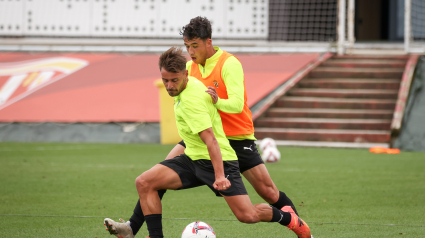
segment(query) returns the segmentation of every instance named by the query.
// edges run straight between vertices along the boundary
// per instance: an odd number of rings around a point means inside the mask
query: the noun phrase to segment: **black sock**
[[[142,226],[145,220],[141,207],[140,202],[140,200],[139,199],[134,209],[133,214],[129,220],[130,222],[130,226],[133,232],[133,235],[136,235],[139,230]]]
[[[145,218],[150,238],[163,238],[162,221],[162,214],[152,214],[150,215],[146,215]]]
[[[282,225],[286,226],[290,224],[291,220],[291,214],[287,212],[284,212],[280,210],[275,207],[272,207],[273,211],[273,216],[271,221],[269,222],[278,222]]]
[[[134,235],[136,235],[142,226],[145,220],[141,207],[140,202],[140,200],[138,200],[138,201],[133,212],[133,214],[131,218],[129,219],[130,223],[130,227],[132,228],[133,234]],[[161,200],[163,196],[167,190],[160,190],[159,189],[158,194]]]
[[[298,215],[298,213],[294,205],[290,199],[288,198],[284,192],[280,191],[280,195],[278,201],[275,203],[270,205],[279,209],[280,209],[285,206],[291,206],[295,213],[296,214]]]

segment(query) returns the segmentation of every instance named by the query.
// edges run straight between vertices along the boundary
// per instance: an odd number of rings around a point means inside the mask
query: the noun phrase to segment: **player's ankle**
[[[150,214],[152,215],[146,215],[145,218],[150,238],[163,238],[162,223],[162,214]]]
[[[291,220],[291,214],[287,212],[284,212],[280,210],[275,207],[272,207],[273,211],[273,213],[272,220],[269,222],[277,222],[284,226],[286,226],[290,224]]]

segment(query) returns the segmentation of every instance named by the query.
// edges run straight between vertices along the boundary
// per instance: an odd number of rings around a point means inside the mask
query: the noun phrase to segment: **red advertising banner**
[[[113,54],[91,53],[0,53],[0,122],[159,122],[159,101],[158,90],[154,84],[155,80],[159,79],[160,75],[157,63],[159,54]],[[244,68],[249,107],[253,105],[317,57],[320,54],[242,54],[237,56],[241,61]]]

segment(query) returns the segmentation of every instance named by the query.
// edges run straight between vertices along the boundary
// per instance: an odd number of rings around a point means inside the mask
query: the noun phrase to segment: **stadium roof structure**
[[[158,90],[153,83],[160,78],[157,62],[159,53],[77,53],[73,52],[63,53],[0,52],[0,122],[106,122],[159,122],[159,101]],[[248,104],[250,108],[283,83],[320,56],[320,53],[252,54],[236,54],[244,67],[246,87],[248,95]]]

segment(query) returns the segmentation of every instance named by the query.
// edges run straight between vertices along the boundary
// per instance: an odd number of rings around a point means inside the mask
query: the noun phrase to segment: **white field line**
[[[0,151],[12,151],[10,152],[17,151],[44,151],[69,150],[84,150],[97,149],[101,149],[108,148],[103,146],[101,147],[95,147],[77,146],[68,146],[64,147],[58,146],[60,147],[45,147],[27,148],[18,148],[14,149],[6,148],[0,148]]]
[[[391,224],[384,224],[362,223],[354,223],[332,222],[325,222],[305,221],[308,223],[320,225],[325,224],[329,224],[350,225],[360,225],[381,226],[394,226],[413,227],[425,227],[424,225],[413,225]],[[87,216],[65,215],[34,215],[14,214],[0,214],[0,216],[11,217],[13,216],[18,217],[56,217],[75,218],[105,218],[105,216]],[[200,220],[221,221],[231,221],[240,222],[236,219],[224,219],[196,218],[168,218],[164,217],[163,219],[174,220]],[[112,216],[114,218],[119,216]]]

